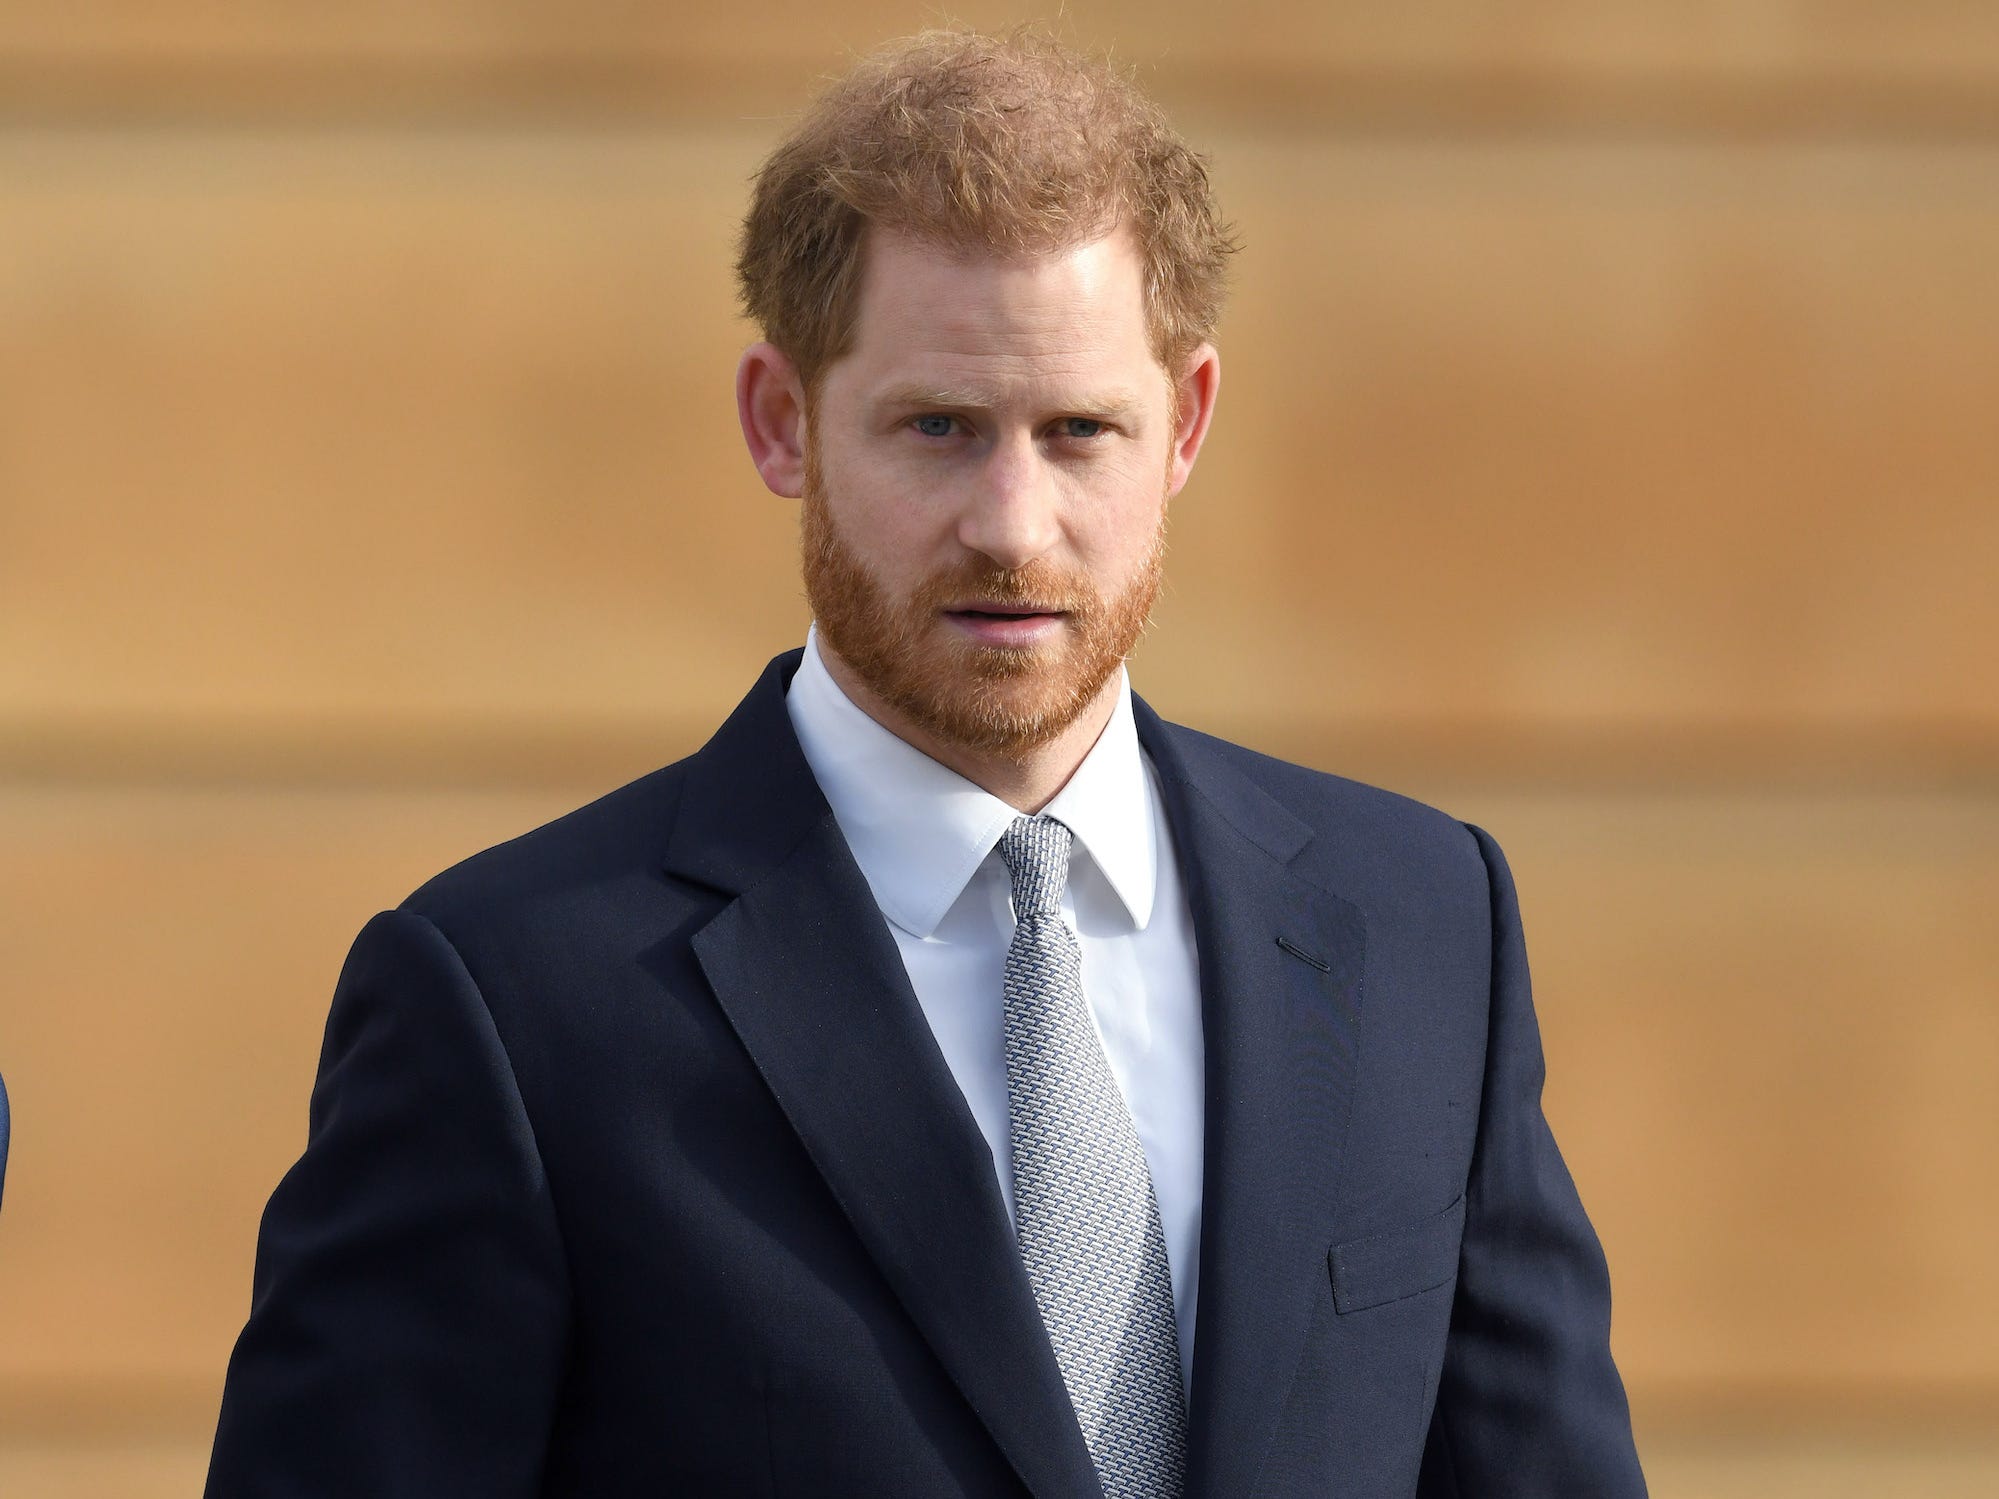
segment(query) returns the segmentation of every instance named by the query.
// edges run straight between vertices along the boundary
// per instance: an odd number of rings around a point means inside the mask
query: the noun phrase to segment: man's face
[[[1123,233],[1027,262],[968,257],[899,235],[873,235],[851,351],[827,369],[807,420],[802,570],[822,640],[883,703],[944,743],[1017,758],[1060,734],[1097,699],[1141,633],[1160,584],[1173,432],[1171,387],[1149,348],[1138,257]]]

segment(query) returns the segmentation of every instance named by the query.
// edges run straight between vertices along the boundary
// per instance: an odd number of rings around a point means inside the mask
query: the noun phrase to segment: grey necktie
[[[1016,927],[1004,965],[1004,1031],[1017,1232],[1024,1265],[1106,1499],[1176,1499],[1182,1492],[1185,1455],[1185,1410],[1174,1303],[1161,1223],[1147,1163],[1130,1113],[1101,1047],[1083,991],[1080,948],[1060,913],[1072,842],[1071,829],[1053,818],[1017,817],[998,843],[1011,877]]]

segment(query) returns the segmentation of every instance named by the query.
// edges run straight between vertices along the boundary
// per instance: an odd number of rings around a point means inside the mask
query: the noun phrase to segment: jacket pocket
[[[1414,1225],[1370,1235],[1333,1246],[1328,1253],[1336,1312],[1343,1315],[1413,1296],[1452,1282],[1456,1273],[1466,1207],[1462,1195],[1445,1210]]]

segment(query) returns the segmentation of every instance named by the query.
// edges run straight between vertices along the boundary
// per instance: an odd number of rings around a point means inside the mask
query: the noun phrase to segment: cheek
[[[829,472],[825,475],[824,498],[833,529],[847,550],[862,560],[879,582],[894,586],[922,576],[949,547],[952,533],[944,508],[892,483],[882,474]]]
[[[1077,528],[1072,532],[1079,548],[1109,570],[1128,573],[1142,564],[1151,554],[1165,513],[1164,484],[1157,476],[1148,476],[1143,483],[1125,483],[1115,494],[1099,493],[1077,509]]]

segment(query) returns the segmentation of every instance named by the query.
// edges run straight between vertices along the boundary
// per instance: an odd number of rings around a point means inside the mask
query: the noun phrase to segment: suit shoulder
[[[1472,829],[1450,813],[1402,793],[1279,758],[1184,726],[1166,725],[1192,763],[1218,763],[1239,774],[1312,829],[1318,841],[1342,863],[1375,870],[1423,866],[1455,880],[1475,877],[1476,887],[1482,893],[1486,878],[1485,862]]]
[[[422,884],[402,902],[401,909],[426,917],[449,933],[512,919],[536,907],[651,872],[659,860],[679,802],[686,759],[654,771],[547,822],[459,861]]]

